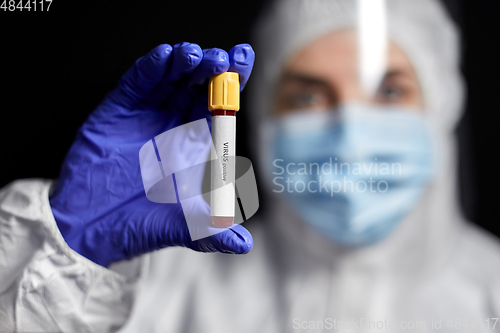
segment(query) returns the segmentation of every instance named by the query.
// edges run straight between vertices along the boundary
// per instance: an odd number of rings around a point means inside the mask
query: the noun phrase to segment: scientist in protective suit
[[[462,108],[464,88],[459,69],[459,40],[457,30],[437,0],[278,0],[273,3],[259,20],[256,31],[257,64],[253,76],[251,126],[258,141],[254,150],[263,183],[261,190],[269,208],[262,220],[251,224],[249,231],[241,226],[192,242],[179,204],[154,204],[145,197],[140,174],[138,153],[141,146],[156,135],[187,122],[211,117],[206,108],[206,78],[229,70],[239,73],[243,88],[253,67],[254,53],[249,44],[237,45],[228,52],[218,49],[201,50],[196,44],[160,45],[138,60],[80,129],[64,163],[59,181],[25,180],[14,182],[0,192],[0,331],[81,332],[228,332],[349,331],[452,330],[477,332],[492,328],[500,313],[500,248],[495,238],[463,220],[457,205],[455,128]],[[170,147],[179,160],[197,159],[184,151],[207,153],[195,133],[184,140],[182,147]],[[189,206],[191,213],[209,216],[208,204],[200,201]],[[210,254],[199,252],[220,252],[246,255]]]

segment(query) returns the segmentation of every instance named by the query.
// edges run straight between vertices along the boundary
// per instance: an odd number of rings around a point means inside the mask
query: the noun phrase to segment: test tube
[[[238,73],[228,72],[211,77],[209,83],[209,96],[208,107],[212,114],[212,136],[213,146],[211,152],[211,218],[213,227],[220,228],[230,227],[234,223],[235,209],[235,173],[236,113],[239,109],[239,96],[240,92],[239,77]]]

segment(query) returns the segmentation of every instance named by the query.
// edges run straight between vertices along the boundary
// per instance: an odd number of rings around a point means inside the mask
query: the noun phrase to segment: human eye
[[[307,109],[318,108],[322,107],[326,99],[321,93],[313,91],[298,91],[290,94],[286,97],[286,102],[287,106],[291,109]]]
[[[405,106],[416,107],[422,107],[422,99],[417,78],[401,71],[395,71],[391,73],[388,73],[380,85],[374,98],[374,102],[378,104],[388,104]]]
[[[380,88],[377,94],[377,100],[382,103],[392,104],[401,102],[405,101],[408,95],[407,90],[403,87],[397,84],[383,84]]]
[[[278,91],[277,98],[279,112],[287,112],[297,110],[326,110],[332,105],[333,101],[327,89],[323,87],[314,85],[292,84],[283,85]]]

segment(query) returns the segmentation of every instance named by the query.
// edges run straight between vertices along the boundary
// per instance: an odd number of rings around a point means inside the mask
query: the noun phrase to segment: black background
[[[71,1],[54,0],[49,12],[0,11],[0,81],[1,111],[0,150],[1,162],[0,187],[16,179],[34,177],[57,178],[61,164],[79,126],[136,59],[158,44],[188,41],[198,43],[202,48],[219,47],[228,50],[235,44],[250,42],[250,29],[265,0],[242,1],[227,0],[211,1]],[[500,5],[498,0],[443,0],[463,32],[463,71],[468,83],[468,96],[466,113],[457,131],[460,145],[460,189],[463,211],[469,219],[500,236],[498,190],[500,186],[499,141],[500,49]],[[250,157],[247,147],[253,142],[246,137],[246,112],[239,114],[238,147],[239,155]],[[245,93],[242,97],[244,110]]]

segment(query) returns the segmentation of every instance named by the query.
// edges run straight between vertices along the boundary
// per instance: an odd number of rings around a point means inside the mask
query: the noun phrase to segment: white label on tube
[[[212,119],[212,135],[213,145],[211,153],[211,216],[222,217],[235,217],[235,192],[234,188],[235,172],[235,154],[236,116],[214,116]]]

